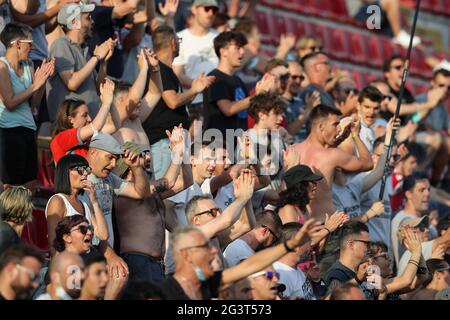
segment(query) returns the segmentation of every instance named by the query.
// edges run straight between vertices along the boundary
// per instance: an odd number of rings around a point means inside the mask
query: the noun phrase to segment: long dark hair
[[[88,163],[86,159],[78,155],[74,154],[69,154],[61,158],[56,167],[55,176],[55,185],[54,189],[56,193],[61,193],[70,195],[71,191],[71,186],[70,181],[69,170],[74,167],[79,166],[88,166]],[[83,194],[84,190],[80,190],[80,194]]]
[[[67,216],[62,219],[57,225],[55,231],[56,236],[53,242],[53,246],[57,252],[61,252],[65,250],[66,245],[63,236],[70,233],[71,229],[76,226],[84,222],[89,223],[85,217],[81,215],[75,215],[71,216]]]
[[[308,188],[309,182],[305,181],[296,184],[293,186],[279,193],[280,199],[277,204],[278,209],[287,205],[294,205],[299,207],[302,211],[306,210],[306,206],[310,200],[308,196]]]
[[[66,130],[73,128],[73,127],[69,120],[69,116],[74,118],[76,114],[79,107],[86,104],[86,102],[82,100],[74,98],[70,98],[63,101],[59,107],[57,113],[55,123],[55,127],[52,135],[55,136],[59,133]]]

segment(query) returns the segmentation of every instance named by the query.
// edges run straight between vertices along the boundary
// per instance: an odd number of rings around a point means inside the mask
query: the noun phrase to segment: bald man
[[[82,259],[78,254],[66,252],[55,255],[51,262],[49,269],[50,283],[47,287],[47,293],[43,294],[36,299],[38,300],[71,300],[79,298],[81,291],[82,283],[84,279],[84,264]]]

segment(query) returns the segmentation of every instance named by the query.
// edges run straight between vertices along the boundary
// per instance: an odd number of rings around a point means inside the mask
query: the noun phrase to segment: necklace
[[[180,280],[184,282],[188,285],[190,292],[191,290],[191,295],[188,294],[189,297],[193,300],[201,300],[201,297],[197,294],[191,281],[182,276],[178,275],[176,277]]]

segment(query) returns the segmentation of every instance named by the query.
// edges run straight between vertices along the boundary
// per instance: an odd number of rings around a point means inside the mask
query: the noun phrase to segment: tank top
[[[88,220],[89,225],[93,226],[92,225],[92,217],[91,212],[89,207],[83,200],[79,199],[80,200],[82,204],[84,209],[84,213],[81,213],[76,210],[75,209],[70,203],[64,195],[60,193],[59,193],[52,196],[47,203],[45,210],[45,215],[47,219],[47,215],[48,205],[53,197],[57,196],[61,198],[63,201],[66,208],[66,212],[65,216],[82,215]],[[97,245],[100,241],[95,235],[92,238],[92,243],[93,245]]]
[[[36,126],[28,100],[23,102],[13,110],[8,110],[0,99],[0,128],[6,128],[25,127],[35,131],[36,130]],[[30,67],[28,62],[21,62],[23,67],[23,75],[19,77],[9,63],[5,57],[0,57],[0,61],[4,63],[7,67],[13,93],[16,95],[28,89],[32,84],[32,76]]]

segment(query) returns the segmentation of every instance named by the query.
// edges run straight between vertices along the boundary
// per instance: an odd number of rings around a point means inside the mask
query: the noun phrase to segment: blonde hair
[[[306,49],[308,45],[310,42],[314,42],[319,44],[322,45],[322,39],[318,37],[312,36],[304,36],[297,41],[296,46],[295,45],[296,50],[305,49]]]
[[[0,196],[0,205],[2,209],[2,220],[12,222],[18,225],[22,225],[26,223],[31,221],[32,217],[32,211],[34,207],[32,201],[32,194],[30,190],[22,186],[13,186],[5,190]]]

